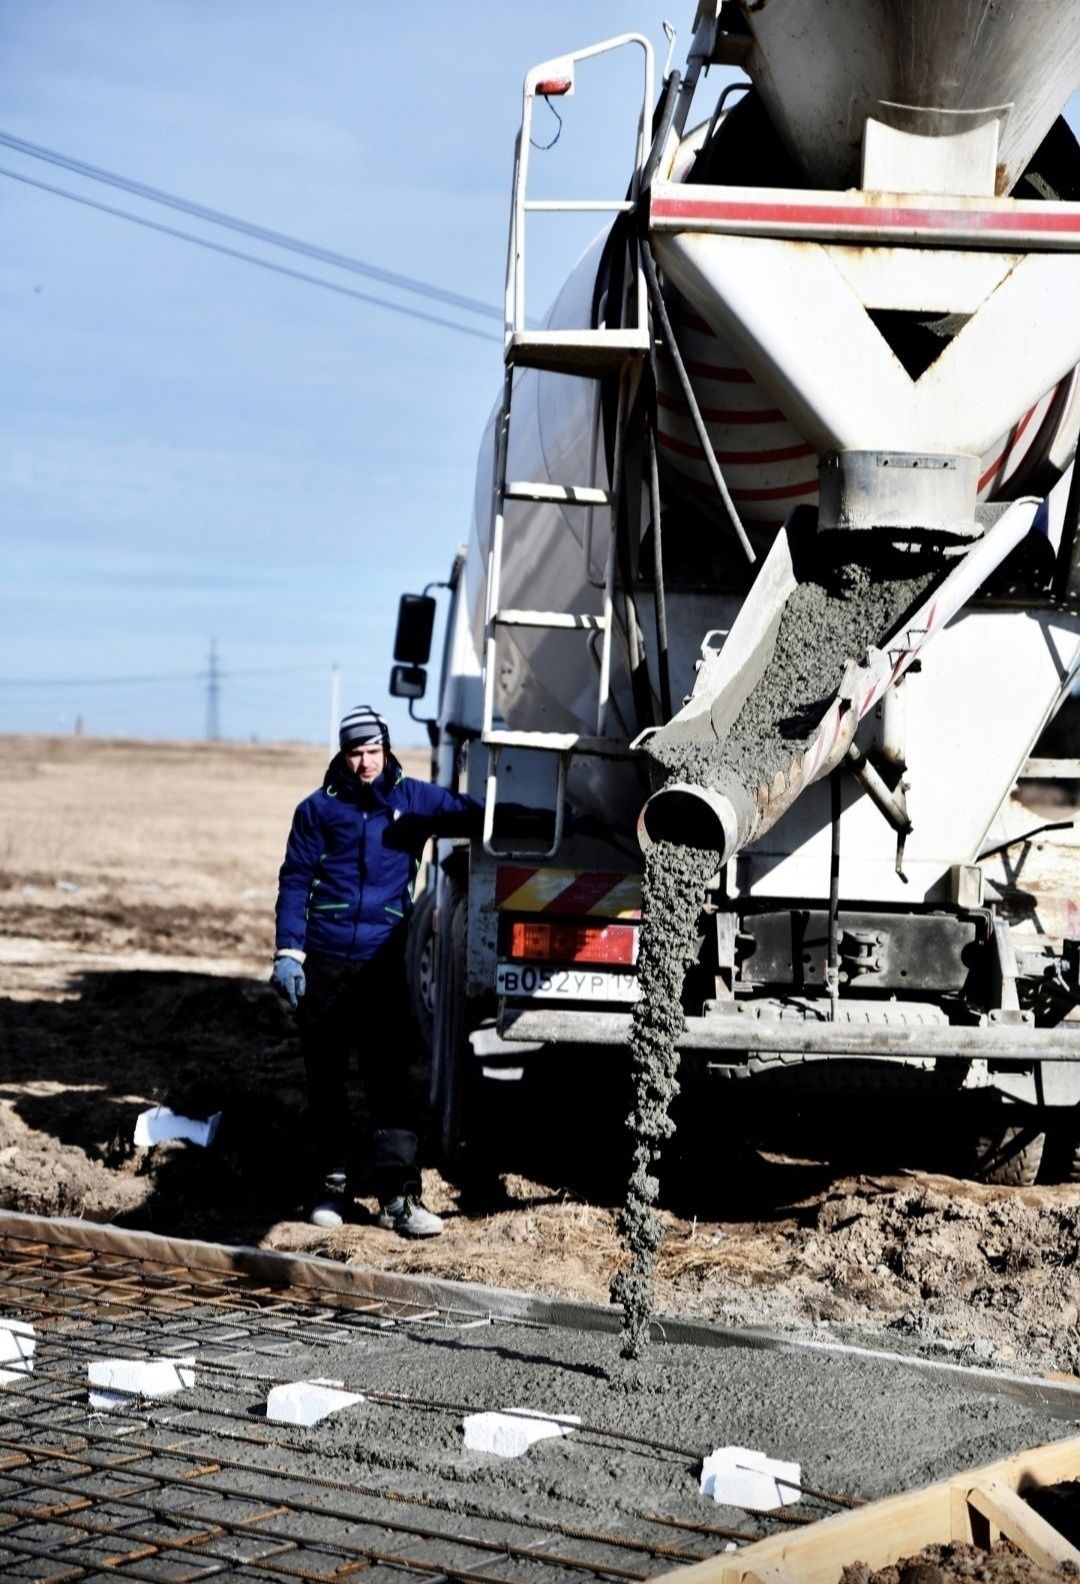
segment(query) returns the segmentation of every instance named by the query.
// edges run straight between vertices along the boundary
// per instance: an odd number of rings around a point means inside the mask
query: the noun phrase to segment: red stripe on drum
[[[1040,415],[1037,429],[1022,457],[1017,459],[1017,464],[1009,480],[1010,485],[1014,485],[1019,477],[1026,475],[1043,462],[1060,428],[1069,398],[1072,373],[1063,379],[1037,406],[1036,411]]]
[[[758,425],[769,423],[787,422],[784,414],[777,409],[726,409],[703,407],[699,405],[699,410],[708,421],[713,423],[734,426]],[[688,408],[684,406],[680,407],[675,404],[676,399],[665,397],[662,393],[658,393],[658,406],[671,411],[688,415]]]
[[[735,466],[751,466],[800,459],[814,454],[811,447],[805,444],[790,447],[756,451],[738,451],[718,449],[714,446],[714,455],[719,463]],[[682,454],[704,457],[699,445],[683,441],[661,431],[659,435],[660,443]]]
[[[1025,415],[1011,432],[1001,452],[980,477],[977,488],[981,492],[995,475],[1000,470],[1019,439],[1024,433],[1037,407],[1032,407]]]
[[[744,463],[785,461],[814,455],[812,447],[803,440],[791,445],[750,451],[716,451],[717,459],[736,464]],[[658,393],[657,402],[659,407],[689,418],[689,408],[681,399]],[[721,425],[729,421],[728,414],[723,410],[706,407],[699,407],[702,417],[709,423]]]
[[[679,455],[692,458],[704,464],[705,460],[704,454],[698,442],[684,442],[665,432],[657,430],[657,439],[660,446]]]
[[[731,490],[732,500],[750,502],[782,499],[817,494],[819,482],[816,476],[812,480],[774,488],[764,489]]]
[[[714,454],[720,464],[735,466],[754,466],[771,461],[791,459],[784,453],[762,452],[758,453],[715,450]],[[693,460],[705,465],[704,453],[697,442],[688,442],[663,432],[658,432],[658,442],[662,448],[673,453]],[[744,492],[743,498],[748,499],[782,498],[782,494],[790,490],[786,485],[782,492],[774,494],[767,492]],[[797,458],[813,454],[809,448],[798,450]],[[807,486],[807,488],[817,489],[817,479]],[[797,489],[802,490],[804,486],[800,483]]]
[[[684,368],[689,372],[724,383],[733,383],[750,384],[754,383],[753,376],[745,369],[739,366],[720,365],[691,359],[683,355]],[[666,350],[661,350],[661,360],[669,367],[674,367]]]
[[[680,324],[706,335],[715,338],[717,333],[709,323],[701,316],[687,308],[677,310],[676,316]]]

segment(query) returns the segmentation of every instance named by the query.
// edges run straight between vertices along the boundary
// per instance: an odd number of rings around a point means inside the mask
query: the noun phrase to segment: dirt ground
[[[1028,1557],[1008,1540],[999,1538],[989,1551],[959,1542],[930,1546],[916,1556],[902,1559],[894,1565],[873,1571],[861,1563],[850,1564],[842,1572],[840,1584],[973,1584],[1050,1584],[1076,1578],[1076,1565],[1067,1561],[1059,1567],[1043,1566]]]
[[[500,1174],[481,1191],[449,1180],[428,1160],[425,1199],[447,1217],[444,1237],[414,1246],[371,1224],[372,1199],[361,1202],[356,1223],[328,1234],[302,1220],[311,1184],[304,1139],[301,1074],[292,1020],[268,986],[275,881],[292,807],[320,780],[325,756],[300,746],[140,743],[77,738],[0,738],[0,1207],[87,1217],[171,1233],[311,1252],[390,1270],[424,1272],[542,1293],[603,1300],[622,1256],[614,1222],[625,1179],[628,1088],[622,1053],[543,1073],[534,1090],[513,1097],[501,1137]],[[948,1355],[959,1361],[1080,1375],[1080,1188],[986,1188],[914,1166],[933,1161],[926,1106],[851,1117],[828,1136],[809,1114],[782,1107],[805,1141],[752,1150],[738,1146],[746,1124],[722,1091],[689,1119],[665,1171],[657,1305],[663,1311]],[[221,1110],[223,1123],[211,1150],[181,1144],[136,1150],[131,1135],[138,1112],[158,1102],[199,1118]]]

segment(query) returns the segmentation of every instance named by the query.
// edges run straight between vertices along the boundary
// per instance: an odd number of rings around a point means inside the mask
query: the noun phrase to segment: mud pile
[[[808,1278],[822,1291],[829,1288],[829,1318],[849,1321],[870,1306],[899,1341],[943,1345],[969,1363],[1025,1363],[1032,1357],[1074,1374],[1080,1367],[1080,1210],[1075,1189],[1012,1192],[945,1180],[917,1183],[886,1194],[848,1193],[827,1199],[816,1215],[814,1225],[793,1242],[796,1283]]]
[[[1055,1567],[1041,1565],[1027,1556],[1008,1539],[999,1538],[988,1551],[962,1542],[931,1545],[916,1555],[903,1558],[889,1566],[874,1571],[858,1561],[843,1568],[839,1584],[1066,1584],[1075,1584],[1077,1569],[1075,1563],[1065,1562]]]

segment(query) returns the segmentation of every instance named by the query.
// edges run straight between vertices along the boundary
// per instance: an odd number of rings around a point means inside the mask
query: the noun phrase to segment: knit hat
[[[387,752],[390,747],[389,730],[385,719],[369,706],[359,705],[348,711],[341,721],[339,729],[339,743],[343,751],[363,745],[380,743]]]

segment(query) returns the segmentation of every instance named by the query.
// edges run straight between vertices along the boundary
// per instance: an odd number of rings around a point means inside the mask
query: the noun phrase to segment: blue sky
[[[71,731],[78,716],[92,734],[199,738],[206,725],[205,672],[212,638],[223,670],[219,729],[230,738],[325,740],[332,665],[341,666],[342,703],[384,703],[399,741],[419,742],[423,734],[385,694],[398,595],[446,575],[457,544],[469,535],[476,449],[502,375],[496,321],[456,315],[480,336],[457,333],[219,256],[0,176],[0,470],[4,550],[0,621],[0,731]],[[662,10],[643,0],[475,0],[394,6],[354,0],[11,0],[0,6],[0,131],[387,268],[501,307],[512,152],[524,72],[539,61],[621,31],[647,31],[663,59]],[[535,156],[536,196],[619,196],[626,180],[640,70],[636,50],[583,73],[555,148]],[[0,147],[0,167],[430,313],[438,305],[283,254]],[[541,313],[597,221],[536,219],[529,237],[530,309]],[[670,8],[685,56],[693,4]],[[538,142],[555,122],[539,109]]]
[[[91,734],[200,737],[206,728],[205,671],[213,637],[223,673],[219,725],[225,737],[324,740],[333,663],[341,667],[343,704],[385,701],[398,594],[446,575],[457,543],[468,536],[477,446],[502,374],[499,341],[460,334],[248,266],[0,176],[0,450],[4,537],[0,662],[0,731],[72,731],[77,715]],[[361,0],[40,0],[0,8],[0,131],[406,275],[501,306],[511,165],[523,73],[538,60],[638,27],[664,42],[653,7],[612,1],[383,5]],[[630,87],[639,57],[628,52],[561,105],[567,128],[536,168],[547,195],[622,196],[633,133]],[[437,304],[267,248],[1,147],[0,167],[430,313],[448,313]],[[550,222],[530,240],[531,308],[541,312],[596,221]],[[420,741],[423,732],[388,705],[400,741]],[[448,311],[472,330],[498,337],[498,322]]]

